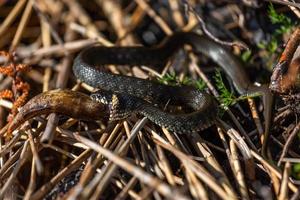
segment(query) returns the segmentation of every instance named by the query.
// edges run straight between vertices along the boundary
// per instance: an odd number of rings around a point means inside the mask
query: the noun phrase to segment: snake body
[[[204,36],[199,35],[191,32],[181,32],[172,35],[165,40],[159,45],[154,47],[107,47],[97,46],[91,47],[83,51],[76,57],[73,67],[73,71],[76,77],[82,81],[96,88],[102,88],[104,92],[99,91],[91,95],[91,98],[102,103],[106,103],[110,111],[110,119],[120,119],[127,116],[132,112],[136,112],[148,117],[151,121],[172,131],[180,133],[187,133],[196,132],[205,128],[213,124],[216,117],[217,107],[213,97],[204,92],[198,90],[187,86],[180,87],[163,85],[152,81],[126,76],[109,73],[103,70],[103,66],[108,64],[133,66],[138,65],[145,65],[154,67],[156,70],[160,70],[165,65],[172,55],[185,45],[190,45],[195,53],[201,53],[207,56],[223,68],[226,74],[231,78],[236,89],[241,94],[247,94],[255,92],[259,92],[263,94],[264,98],[265,112],[265,117],[271,118],[271,108],[268,104],[272,104],[271,99],[271,95],[268,91],[267,87],[259,87],[252,85],[240,62],[228,49]],[[187,114],[172,114],[165,112],[153,105],[155,104],[167,104],[186,105],[195,111]],[[269,122],[266,126],[270,126]]]

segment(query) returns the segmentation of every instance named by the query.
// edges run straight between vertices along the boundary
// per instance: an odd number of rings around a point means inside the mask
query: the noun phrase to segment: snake
[[[175,53],[185,45],[191,46],[194,53],[200,53],[210,58],[221,67],[231,79],[237,91],[243,95],[250,95],[254,93],[259,93],[263,94],[266,118],[270,118],[271,111],[268,104],[271,104],[271,94],[266,86],[259,87],[252,84],[243,68],[243,64],[229,50],[205,36],[201,36],[193,32],[178,32],[167,38],[157,46],[151,47],[136,46],[130,47],[111,47],[95,46],[82,51],[76,58],[73,65],[73,72],[78,79],[96,88],[102,89],[91,95],[91,99],[105,104],[109,106],[110,120],[118,120],[126,117],[133,112],[142,114],[155,123],[172,131],[180,133],[193,133],[205,129],[213,124],[216,118],[217,111],[217,107],[215,102],[211,95],[188,86],[173,86],[163,85],[153,81],[127,76],[109,73],[104,70],[104,65],[120,65],[139,66],[144,65],[153,67],[156,70],[161,71],[166,64]],[[183,114],[170,114],[153,105],[156,104],[166,104],[171,105],[185,105],[193,109],[194,112]],[[266,124],[267,129],[270,124]]]
[[[85,96],[64,91],[50,92],[42,94],[28,102],[16,117],[10,128],[11,129],[16,127],[29,116],[31,117],[42,111],[49,112],[55,112],[79,118],[97,118],[96,114],[102,117],[103,115],[96,111],[96,107],[109,115],[109,119],[113,120],[117,120],[125,118],[133,113],[142,114],[155,123],[169,130],[180,133],[193,133],[207,128],[216,122],[218,108],[215,99],[211,95],[190,86],[174,86],[166,85],[150,80],[116,74],[111,73],[105,70],[105,65],[150,66],[160,72],[166,64],[175,53],[186,45],[191,46],[192,50],[195,54],[203,54],[219,65],[231,80],[237,92],[242,95],[261,94],[264,106],[265,132],[266,137],[268,137],[271,123],[273,99],[273,96],[269,89],[266,85],[257,86],[251,83],[245,71],[241,62],[229,49],[207,37],[193,32],[177,32],[167,38],[158,45],[152,47],[136,46],[116,46],[112,47],[94,46],[88,48],[84,50],[75,58],[73,66],[73,72],[77,79],[99,90],[90,95],[91,101]],[[177,114],[168,112],[161,108],[166,105],[183,105],[191,111],[191,112]],[[72,96],[84,99],[81,107],[78,99],[72,107]],[[89,102],[93,106],[88,106]],[[97,107],[101,104],[101,108]],[[83,110],[82,115],[80,110]]]

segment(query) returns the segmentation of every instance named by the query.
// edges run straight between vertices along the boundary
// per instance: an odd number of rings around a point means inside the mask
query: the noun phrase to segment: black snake
[[[203,36],[190,32],[179,32],[169,37],[157,46],[149,48],[140,46],[134,47],[109,47],[97,46],[91,47],[81,52],[74,61],[73,72],[78,79],[96,88],[103,89],[91,95],[91,98],[107,105],[112,120],[124,118],[133,112],[139,113],[147,117],[153,122],[170,130],[180,133],[187,133],[196,132],[205,128],[213,124],[217,113],[217,107],[213,97],[192,87],[186,86],[169,86],[160,84],[156,82],[132,77],[108,73],[103,70],[103,65],[111,64],[118,65],[145,65],[155,67],[158,71],[163,67],[174,53],[187,44],[191,46],[194,52],[203,54],[209,57],[220,66],[224,69],[225,73],[231,78],[235,87],[240,94],[249,94],[258,92],[263,94],[264,104],[264,114],[267,120],[270,121],[271,112],[272,96],[267,87],[259,87],[252,85],[245,72],[243,66],[235,56],[227,49],[221,45]],[[195,111],[187,114],[170,114],[154,106],[154,104],[168,104],[176,105],[184,105],[191,108]],[[269,129],[270,123],[266,122],[266,130]]]

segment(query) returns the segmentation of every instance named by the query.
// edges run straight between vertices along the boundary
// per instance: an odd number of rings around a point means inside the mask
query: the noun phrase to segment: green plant
[[[275,9],[274,8],[273,4],[270,4],[269,7],[268,14],[270,19],[272,23],[272,24],[276,24],[280,25],[278,29],[276,29],[274,34],[281,35],[285,33],[289,32],[294,25],[289,17],[285,16],[286,15],[277,13]]]
[[[251,97],[251,98],[259,96],[261,96],[261,94],[257,93],[247,94],[236,97],[235,96],[233,93],[233,91],[229,91],[225,85],[223,80],[222,77],[220,70],[216,70],[216,72],[214,78],[216,85],[217,88],[220,93],[220,95],[218,99],[224,109],[226,110],[228,107],[233,105],[239,101],[241,101]]]
[[[200,90],[204,90],[202,89],[206,88],[206,84],[202,79],[194,80],[188,77],[184,77],[181,81],[180,78],[174,73],[166,73],[164,76],[158,79],[159,82],[162,83],[169,85],[175,86],[176,85],[191,85],[195,87]]]
[[[172,85],[174,82],[177,83],[177,78],[175,73],[166,73],[166,74],[159,78],[158,77],[158,82],[163,83],[170,85]]]
[[[244,63],[245,63],[249,62],[252,56],[252,54],[251,50],[247,50],[245,51],[241,54],[241,58]]]
[[[186,78],[183,79],[185,80],[180,81],[179,77],[173,72],[169,73],[166,73],[166,74],[157,80],[161,83],[163,83],[169,85],[175,86],[173,85],[187,84],[191,81]]]
[[[195,81],[194,80],[194,85],[197,89],[202,90],[204,90],[207,86],[204,80],[200,79],[199,79]]]
[[[268,10],[268,15],[271,22],[271,23],[275,25],[275,24],[279,26],[274,32],[271,36],[271,38],[269,42],[268,43],[264,42],[258,44],[258,46],[259,48],[267,50],[270,54],[275,53],[278,47],[278,42],[280,38],[284,34],[290,32],[293,26],[295,26],[291,19],[283,14],[281,14],[277,13],[273,5],[274,4],[270,4]]]
[[[221,103],[223,108],[225,109],[229,107],[229,106],[234,104],[235,102],[236,104],[236,98],[233,93],[233,92],[228,90],[225,85],[222,77],[221,72],[220,70],[216,70],[215,76],[213,77],[216,83],[216,86],[218,90],[220,93],[220,95],[218,99]]]
[[[300,164],[298,163],[296,163],[292,165],[292,173],[293,177],[297,179],[298,180],[300,180]]]

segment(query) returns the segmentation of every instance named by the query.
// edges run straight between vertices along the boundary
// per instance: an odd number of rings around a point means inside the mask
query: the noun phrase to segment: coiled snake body
[[[172,55],[186,44],[190,45],[196,53],[201,53],[209,57],[215,62],[223,68],[233,81],[234,86],[240,94],[244,94],[254,92],[260,92],[264,93],[269,92],[263,87],[257,87],[252,85],[242,67],[242,65],[235,56],[231,54],[229,50],[207,38],[191,32],[185,33],[181,32],[169,37],[159,45],[151,48],[143,47],[107,47],[97,46],[89,48],[81,52],[75,60],[73,67],[73,71],[76,77],[82,81],[96,88],[102,88],[104,92],[100,91],[90,95],[93,100],[107,104],[110,112],[110,119],[120,119],[127,116],[130,112],[137,112],[144,115],[157,124],[175,132],[182,133],[187,133],[196,132],[205,128],[213,124],[217,113],[217,106],[212,96],[191,87],[185,86],[180,87],[163,85],[152,81],[137,78],[114,74],[103,71],[102,67],[107,64],[126,65],[143,65],[152,66],[159,70],[164,66]],[[180,114],[176,115],[165,112],[152,105],[154,104],[167,104],[186,105],[196,111],[188,114]],[[265,108],[266,115],[270,111]],[[265,102],[269,100],[268,95],[265,99]]]

